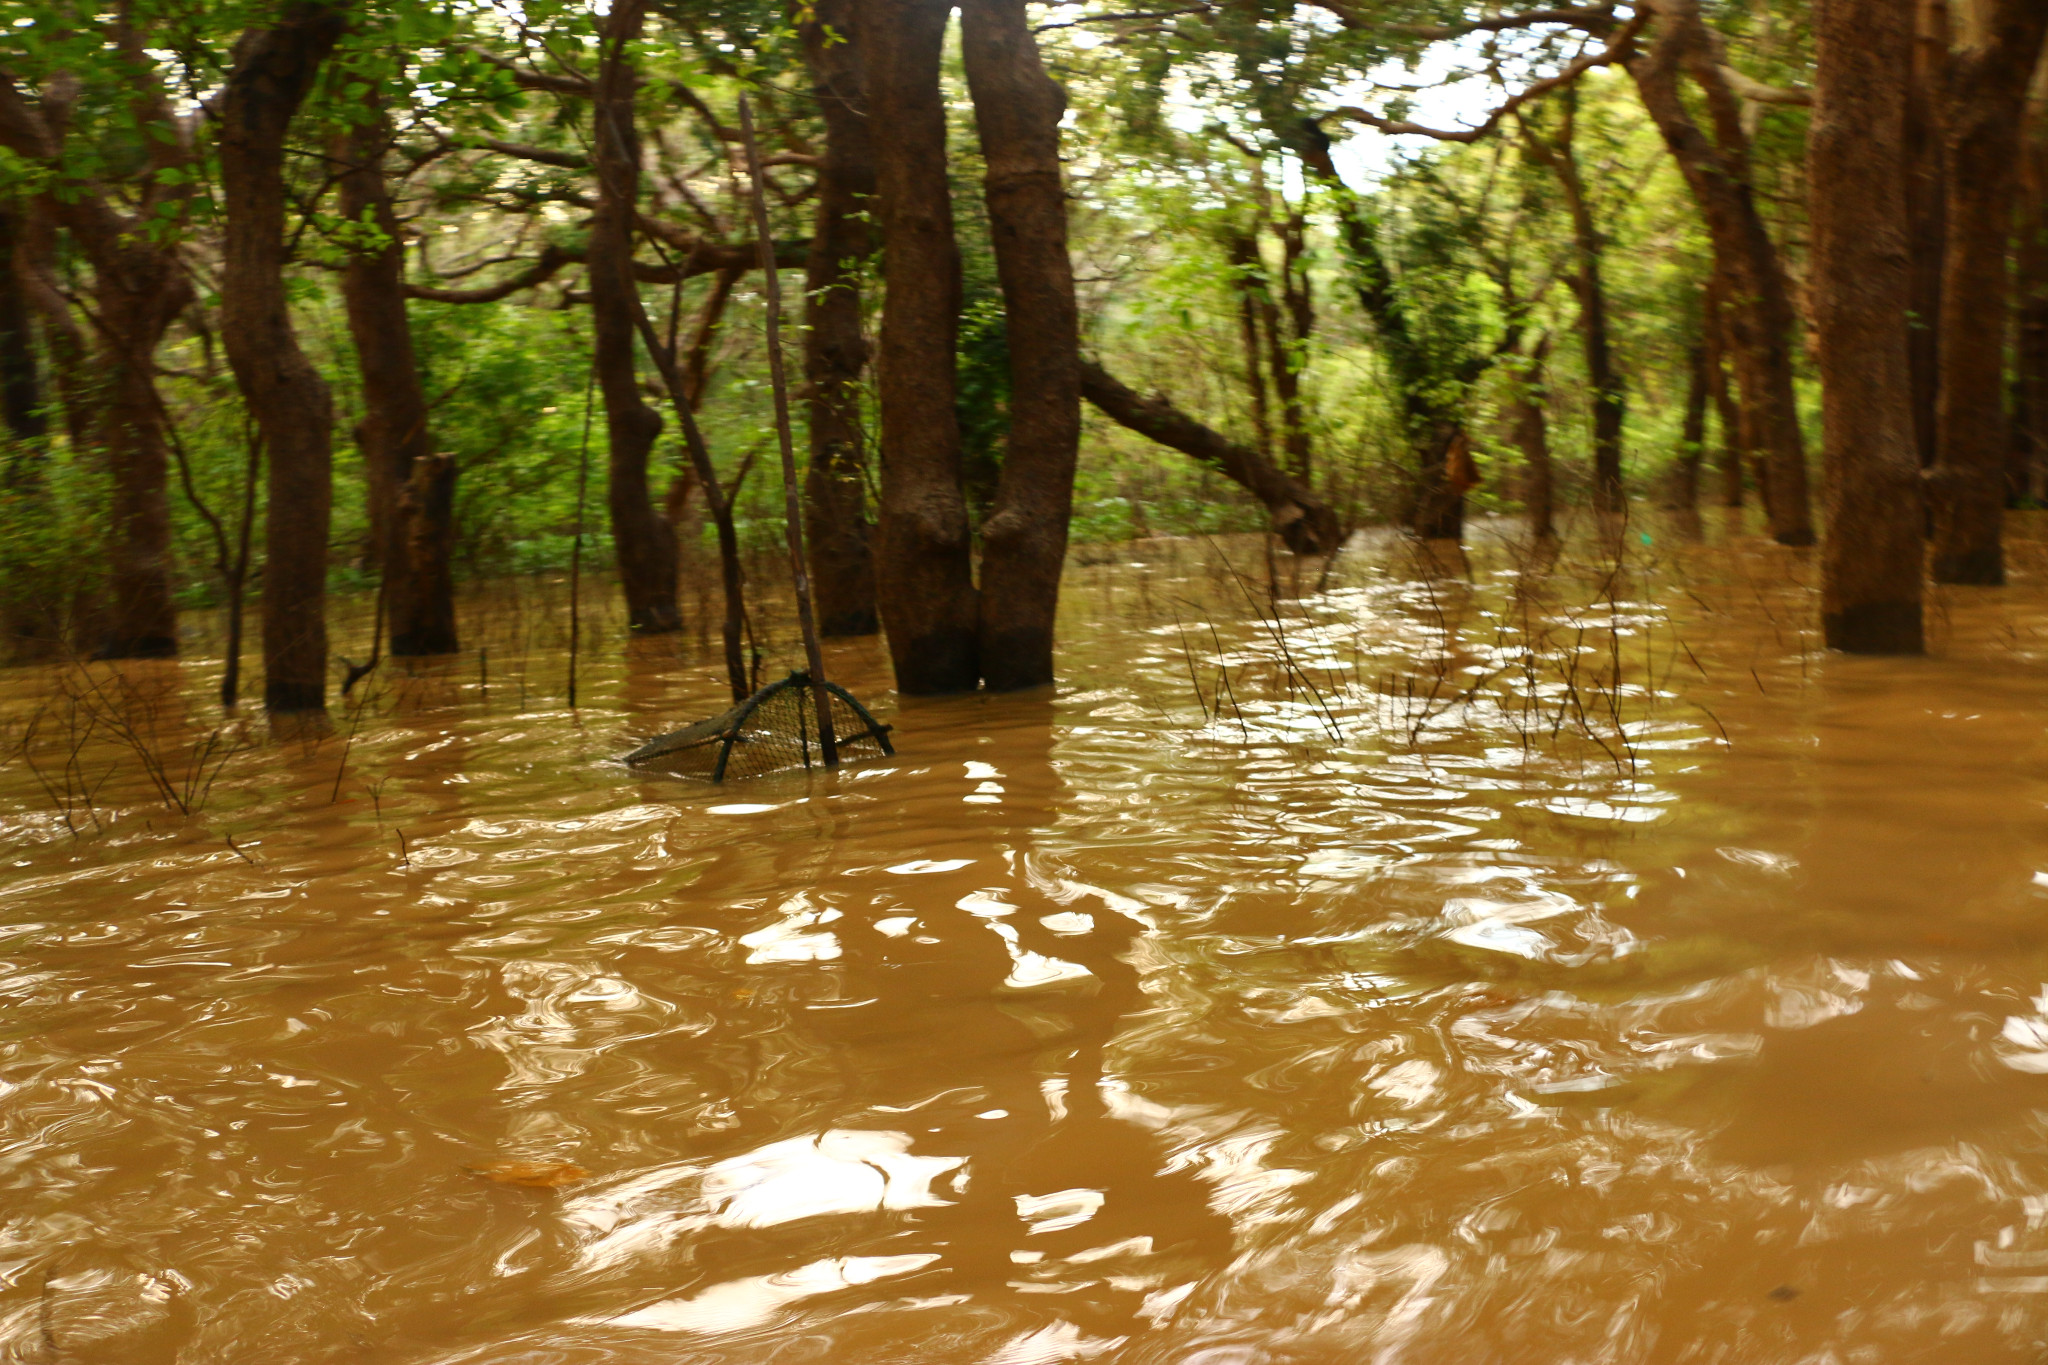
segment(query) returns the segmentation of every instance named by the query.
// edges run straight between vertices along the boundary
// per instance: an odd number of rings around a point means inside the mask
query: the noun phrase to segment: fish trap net
[[[625,756],[626,763],[716,783],[790,769],[818,766],[824,762],[809,676],[795,671],[786,678],[765,687],[721,715],[654,738]],[[886,725],[878,722],[851,694],[829,681],[823,685],[828,697],[838,757],[841,763],[894,754]]]

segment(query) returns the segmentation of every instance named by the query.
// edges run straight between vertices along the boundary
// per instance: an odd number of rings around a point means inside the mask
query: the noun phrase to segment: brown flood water
[[[897,705],[876,645],[835,648],[834,668],[899,727],[895,761],[705,789],[611,764],[633,739],[716,709],[714,674],[692,645],[600,650],[579,716],[562,709],[558,652],[467,661],[408,680],[393,670],[354,733],[232,756],[198,814],[181,818],[121,772],[74,802],[53,673],[21,669],[1,679],[12,750],[38,704],[39,781],[17,756],[0,775],[0,1359],[28,1362],[469,1365],[806,1361],[1030,1365],[1040,1362],[1989,1362],[2048,1354],[2048,586],[2033,542],[2010,590],[1948,592],[1930,660],[1829,658],[1808,633],[1810,563],[1753,541],[1680,548],[1658,535],[1621,575],[1569,567],[1516,601],[1499,552],[1474,586],[1359,550],[1273,636],[1203,544],[1137,546],[1071,574],[1059,693]],[[133,686],[177,685],[199,704],[218,667],[198,660]],[[120,751],[95,737],[72,767],[91,778]]]

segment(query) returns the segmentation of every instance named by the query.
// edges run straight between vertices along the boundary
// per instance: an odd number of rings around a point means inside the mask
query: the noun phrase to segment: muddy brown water
[[[192,816],[150,796],[102,732],[79,748],[91,804],[69,803],[57,672],[19,669],[0,679],[16,756],[0,773],[0,1357],[27,1362],[664,1362],[1664,1362],[2039,1361],[2048,1332],[2048,590],[2028,555],[2013,588],[1944,594],[1931,659],[1845,660],[1815,648],[1807,560],[1749,541],[1674,548],[1661,534],[1622,575],[1576,570],[1518,603],[1501,555],[1465,583],[1362,551],[1272,630],[1250,617],[1264,566],[1241,589],[1199,544],[1134,549],[1072,571],[1058,693],[897,704],[874,644],[835,647],[834,669],[898,726],[895,761],[706,790],[611,764],[633,739],[715,708],[715,675],[691,645],[601,650],[576,716],[560,706],[558,653],[399,673],[332,737],[234,754]],[[201,699],[218,666],[202,658],[133,679]]]

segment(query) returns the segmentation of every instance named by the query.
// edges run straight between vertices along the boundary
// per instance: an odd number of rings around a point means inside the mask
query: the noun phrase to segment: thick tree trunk
[[[1044,71],[1023,0],[962,0],[962,49],[985,166],[984,193],[1005,307],[1010,381],[1009,434],[995,501],[981,528],[982,554],[978,661],[986,686],[1002,691],[1052,683],[1055,618],[1067,543],[1080,431],[1079,323],[1067,237],[1067,206],[1059,160],[1059,126],[1066,107],[1065,91]]]
[[[1701,82],[1711,109],[1734,102],[1718,74],[1718,61],[1696,0],[1648,0],[1657,14],[1655,43],[1626,63],[1643,102],[1678,164],[1707,227],[1719,271],[1728,284],[1726,344],[1736,369],[1751,430],[1751,444],[1768,470],[1766,505],[1771,534],[1782,545],[1813,544],[1805,458],[1793,383],[1793,311],[1782,263],[1757,207],[1748,179],[1747,152],[1735,119],[1716,117],[1720,146],[1706,136],[1686,106],[1678,86],[1682,69]]]
[[[2048,98],[2037,97],[2031,101],[2022,157],[2021,207],[2018,222],[2015,277],[2015,458],[2025,475],[2024,496],[2040,498],[2048,471]]]
[[[100,434],[110,474],[108,559],[110,615],[104,637],[94,654],[100,658],[170,657],[177,653],[176,612],[172,599],[171,525],[168,498],[169,455],[153,370],[155,350],[168,325],[191,298],[182,267],[170,253],[131,250],[125,277],[110,281],[103,275],[96,291],[102,332],[98,347],[105,397]]]
[[[300,2],[287,7],[275,27],[248,30],[238,43],[219,109],[219,148],[226,217],[221,280],[223,341],[246,405],[261,430],[269,460],[262,633],[266,675],[265,704],[271,713],[324,712],[328,646],[324,609],[331,502],[331,401],[327,384],[300,349],[291,321],[284,278],[286,201],[285,140],[292,119],[345,26],[345,11],[335,4]]]
[[[1937,459],[1932,475],[1932,573],[1937,582],[1996,585],[2004,581],[2001,539],[2009,435],[2005,408],[2003,320],[2007,309],[2008,259],[2026,93],[2048,31],[2048,5],[2038,0],[1984,0],[1977,39],[1950,60],[1945,133],[1948,170],[1947,233],[1940,320],[1941,378],[1937,417]]]
[[[593,163],[598,183],[597,206],[591,221],[586,260],[598,386],[604,402],[608,443],[608,505],[619,574],[628,610],[629,630],[644,635],[679,630],[677,548],[672,527],[655,507],[649,484],[650,454],[663,425],[661,416],[644,398],[637,378],[635,328],[637,290],[633,262],[641,167],[633,98],[638,78],[628,49],[643,29],[647,0],[618,0],[603,25],[593,100]]]
[[[1923,468],[1932,468],[1936,459],[1941,284],[1946,236],[1946,176],[1942,126],[1950,35],[1946,0],[1915,0],[1914,58],[1907,98],[1903,143],[1908,201],[1911,270],[1909,351],[1917,458]]]
[[[1529,353],[1524,371],[1516,377],[1509,406],[1512,423],[1512,438],[1524,462],[1522,498],[1531,536],[1538,540],[1554,540],[1554,475],[1548,438],[1546,369],[1549,346],[1548,336],[1539,338]]]
[[[867,460],[861,416],[861,377],[869,349],[862,333],[861,268],[875,247],[869,223],[876,191],[875,152],[862,88],[861,53],[854,32],[853,0],[817,0],[801,30],[814,93],[826,127],[825,162],[819,173],[818,203],[807,271],[804,346],[809,455],[805,478],[807,544],[819,631],[827,637],[869,635],[879,631],[872,533],[867,514]]]
[[[978,596],[973,585],[969,521],[961,484],[962,448],[955,399],[955,351],[961,303],[961,264],[953,226],[940,69],[949,9],[948,0],[864,0],[858,31],[871,124],[887,133],[875,142],[886,291],[878,355],[881,441],[881,479],[876,565],[879,605],[900,692],[936,694],[971,691],[978,685]]]
[[[1911,401],[1908,323],[1912,266],[1904,141],[1912,42],[1910,13],[1894,0],[1821,0],[1814,6],[1817,50],[1814,104],[1808,138],[1809,209],[1812,227],[1813,294],[1822,378],[1827,532],[1822,552],[1823,624],[1828,647],[1858,653],[1922,652],[1920,478]]]
[[[1178,451],[1219,472],[1246,489],[1268,509],[1271,530],[1296,554],[1334,553],[1344,539],[1344,527],[1335,511],[1316,497],[1312,491],[1250,447],[1240,445],[1179,410],[1163,396],[1142,397],[1093,362],[1083,361],[1080,370],[1083,397],[1107,416],[1132,431]]]
[[[353,127],[337,149],[345,170],[338,182],[340,210],[350,222],[371,222],[386,238],[379,250],[353,252],[343,270],[343,291],[350,333],[358,357],[365,413],[356,430],[381,533],[378,550],[391,654],[402,657],[451,653],[457,650],[450,540],[455,467],[452,460],[433,458],[428,408],[413,344],[404,289],[404,246],[383,168],[392,128],[374,91],[369,96],[373,116]]]

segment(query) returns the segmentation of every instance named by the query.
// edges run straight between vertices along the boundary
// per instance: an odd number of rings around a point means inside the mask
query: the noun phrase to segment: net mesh
[[[654,739],[626,756],[626,763],[715,782],[823,764],[810,682],[806,674],[795,673],[766,687],[725,713]],[[850,694],[828,682],[826,686],[839,758],[842,763],[892,754],[887,725],[880,725]]]

